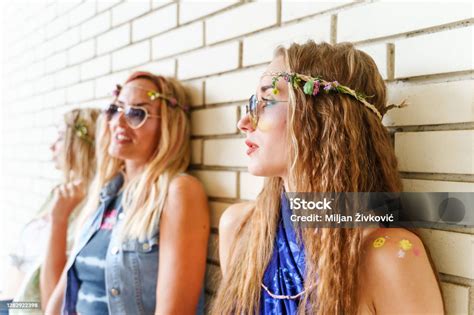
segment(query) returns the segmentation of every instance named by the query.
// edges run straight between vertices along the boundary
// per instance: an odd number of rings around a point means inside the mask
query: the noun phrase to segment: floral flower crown
[[[374,105],[366,101],[366,98],[372,97],[351,89],[348,87],[340,84],[336,81],[326,81],[319,76],[313,77],[304,74],[283,72],[275,72],[265,74],[272,76],[272,91],[275,95],[279,93],[276,85],[280,77],[282,78],[288,83],[292,85],[295,89],[299,88],[301,83],[304,82],[303,89],[304,94],[314,96],[318,95],[321,91],[322,87],[323,92],[327,94],[331,92],[346,94],[355,98],[376,114],[381,121],[382,119],[382,115]],[[392,104],[386,107],[386,111],[395,108],[401,108],[407,106],[406,102],[404,101],[399,105]]]
[[[133,88],[137,88],[143,90],[147,92],[147,96],[149,97],[151,101],[153,101],[159,98],[165,100],[170,107],[176,108],[176,107],[180,108],[187,113],[189,112],[190,108],[188,105],[183,105],[178,103],[177,99],[171,96],[168,96],[158,92],[154,90],[150,90],[140,87],[137,86]],[[119,95],[122,88],[122,86],[118,84],[116,84],[116,88],[113,92],[113,94],[116,98]]]
[[[74,125],[74,131],[76,136],[83,140],[87,143],[92,145],[94,142],[94,141],[90,135],[89,136],[87,125],[84,120],[78,120]]]

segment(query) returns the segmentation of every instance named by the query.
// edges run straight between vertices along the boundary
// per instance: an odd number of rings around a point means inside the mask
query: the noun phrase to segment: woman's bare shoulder
[[[165,206],[163,212],[164,216],[171,218],[177,222],[182,219],[188,219],[185,221],[192,221],[197,219],[208,220],[209,218],[209,213],[207,196],[204,188],[201,182],[195,177],[184,173],[182,176],[176,176],[170,181]]]
[[[231,205],[225,210],[220,219],[219,226],[219,251],[221,266],[223,274],[226,273],[230,252],[232,245],[236,239],[239,229],[242,225],[245,219],[255,207],[254,202],[245,202]]]
[[[392,273],[396,273],[402,268],[421,266],[419,263],[414,264],[414,262],[425,261],[427,256],[423,243],[419,237],[414,233],[408,230],[401,228],[381,228],[371,230],[364,234],[363,243],[362,259],[367,266],[372,266],[373,270],[383,272],[385,277]]]
[[[401,228],[385,228],[381,229],[375,229],[364,235],[360,276],[364,285],[363,291],[370,295],[370,299],[378,310],[391,311],[395,313],[403,313],[407,312],[425,314],[430,312],[434,314],[442,313],[442,301],[435,273],[431,264],[426,250],[421,239],[414,232]],[[426,303],[431,303],[430,309],[422,309]]]
[[[255,206],[255,202],[243,202],[239,203],[233,204],[226,209],[222,215],[220,219],[219,228],[220,231],[232,229],[236,229],[243,221],[247,215]]]

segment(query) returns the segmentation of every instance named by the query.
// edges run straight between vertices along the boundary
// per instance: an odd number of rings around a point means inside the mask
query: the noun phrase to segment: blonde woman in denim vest
[[[209,230],[209,212],[205,193],[200,181],[185,173],[190,160],[190,128],[186,93],[182,86],[175,80],[143,72],[131,74],[123,86],[117,86],[113,103],[106,109],[98,143],[98,172],[89,194],[78,238],[61,280],[57,287],[47,308],[47,314],[125,314],[194,314],[203,312],[203,286]]]
[[[80,211],[85,191],[92,179],[95,172],[95,148],[94,143],[96,120],[100,113],[99,109],[74,109],[64,114],[62,123],[58,125],[58,134],[56,139],[50,147],[55,168],[62,172],[62,183],[53,189],[35,217],[23,229],[14,251],[10,255],[13,264],[6,274],[11,277],[8,283],[9,291],[14,297],[14,302],[38,302],[44,308],[54,286],[59,280],[61,272],[55,272],[56,269],[62,269],[66,263],[67,253],[73,242],[75,221]],[[47,240],[53,229],[64,231],[60,236],[53,240]],[[52,242],[55,253],[54,257],[44,255]],[[11,309],[10,314],[32,313],[19,309]]]

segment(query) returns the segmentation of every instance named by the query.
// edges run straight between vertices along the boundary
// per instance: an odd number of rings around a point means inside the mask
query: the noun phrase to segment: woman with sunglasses
[[[54,166],[62,175],[61,183],[54,188],[34,218],[23,228],[15,249],[10,255],[12,263],[5,274],[9,277],[7,293],[14,297],[14,302],[36,302],[44,307],[59,279],[67,258],[67,254],[73,243],[75,226],[87,188],[91,182],[95,172],[95,140],[96,120],[100,113],[98,109],[86,108],[84,109],[73,109],[64,114],[61,122],[57,127],[57,137],[50,147]],[[32,313],[19,309],[11,309],[10,314]],[[54,255],[45,255],[46,251],[51,251]]]
[[[247,112],[238,123],[239,129],[245,134],[250,160],[248,167],[250,174],[266,177],[264,186],[256,201],[234,205],[225,211],[220,222],[220,259],[223,276],[212,310],[213,314],[443,314],[443,305],[437,278],[421,240],[413,233],[403,228],[363,227],[348,228],[334,227],[320,227],[295,223],[286,192],[400,192],[402,187],[396,159],[389,135],[381,121],[382,116],[391,106],[386,107],[386,88],[374,62],[369,56],[347,43],[333,45],[309,41],[304,45],[294,44],[287,48],[278,48],[273,60],[261,77],[256,96],[251,97]]]
[[[127,79],[123,87],[117,85],[114,102],[106,109],[98,143],[98,170],[85,207],[85,212],[80,233],[62,278],[47,308],[47,314],[59,314],[62,308],[63,314],[191,314],[203,312],[203,285],[209,229],[209,214],[206,195],[199,181],[185,173],[190,160],[190,129],[186,94],[182,86],[175,80],[143,72],[135,72]]]

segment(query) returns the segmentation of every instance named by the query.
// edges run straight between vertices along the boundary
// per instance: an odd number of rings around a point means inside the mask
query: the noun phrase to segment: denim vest
[[[120,241],[119,236],[123,220],[123,214],[120,214],[113,229],[106,256],[105,277],[109,314],[154,314],[156,306],[156,290],[158,273],[159,253],[159,226],[158,221],[154,226],[156,227],[152,237],[144,241],[132,240]],[[80,283],[74,270],[73,265],[76,257],[100,226],[104,212],[109,206],[114,197],[118,192],[123,184],[123,175],[118,173],[101,192],[99,208],[95,214],[85,223],[80,236],[67,264],[67,284],[63,304],[62,314],[75,315]],[[199,301],[198,309],[196,314],[204,314],[204,290],[203,288]]]

